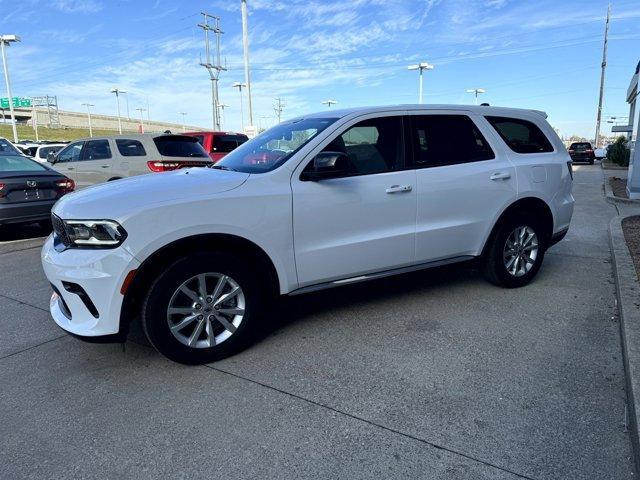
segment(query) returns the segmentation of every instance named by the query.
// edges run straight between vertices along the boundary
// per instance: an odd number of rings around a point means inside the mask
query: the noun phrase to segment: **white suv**
[[[149,340],[163,355],[182,363],[200,363],[218,359],[242,349],[269,317],[268,302],[278,295],[292,295],[477,258],[490,282],[507,287],[520,287],[530,282],[540,268],[546,249],[566,235],[573,211],[571,162],[566,150],[542,112],[504,108],[441,105],[365,108],[323,112],[284,122],[237,148],[211,168],[182,170],[161,175],[137,177],[95,187],[63,197],[53,208],[54,231],[42,249],[42,264],[54,290],[49,309],[58,326],[84,339],[122,341],[133,318],[140,317]]]

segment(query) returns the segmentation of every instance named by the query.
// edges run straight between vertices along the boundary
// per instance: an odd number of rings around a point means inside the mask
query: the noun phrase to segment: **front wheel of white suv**
[[[262,309],[264,294],[260,291],[256,276],[245,261],[227,252],[204,252],[190,255],[177,261],[164,270],[148,291],[142,310],[142,325],[151,344],[161,353],[170,359],[185,364],[200,364],[218,360],[238,352],[248,345],[258,330],[259,322],[257,318]]]
[[[546,247],[546,239],[543,222],[533,214],[529,212],[518,212],[501,221],[494,232],[482,258],[484,276],[492,283],[508,288],[516,288],[528,284],[536,275],[542,264]]]

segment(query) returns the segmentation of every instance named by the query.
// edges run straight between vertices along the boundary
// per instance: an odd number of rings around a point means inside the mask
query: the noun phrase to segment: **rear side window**
[[[505,142],[514,152],[524,154],[551,152],[554,151],[553,147],[542,131],[533,123],[525,120],[513,118],[488,116],[487,119]]]
[[[85,146],[82,155],[82,160],[100,160],[109,159],[112,157],[110,148],[108,140],[92,140],[85,142]]]
[[[472,120],[467,115],[422,115],[412,116],[411,141],[414,152],[414,162],[417,168],[459,164],[487,160],[495,158],[493,151]]]
[[[116,139],[116,143],[119,153],[123,156],[145,156],[146,152],[141,142],[136,140],[124,139]]]
[[[208,155],[196,138],[192,137],[173,135],[166,135],[153,138],[159,152],[162,156],[173,157],[208,158]]]
[[[213,152],[223,153],[227,153],[232,151],[240,145],[247,141],[248,137],[241,135],[215,135],[213,138]]]

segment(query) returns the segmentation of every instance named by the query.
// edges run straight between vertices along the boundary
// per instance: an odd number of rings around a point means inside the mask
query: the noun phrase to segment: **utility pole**
[[[278,118],[278,123],[281,123],[281,115],[285,105],[280,97],[279,97],[277,98],[276,99],[276,105],[274,106],[274,110],[276,114],[277,120]]]
[[[126,94],[127,92],[123,90],[121,90],[117,88],[113,88],[110,93],[114,93],[116,97],[117,109],[118,122],[118,126],[119,134],[122,134],[121,113],[120,112],[119,95],[122,94]]]
[[[241,129],[244,134],[244,119],[243,106],[243,102],[242,89],[246,87],[246,84],[240,82],[236,82],[231,86],[234,88],[238,88],[240,97],[240,101],[241,123]]]
[[[136,111],[139,111],[140,119],[140,133],[144,133],[143,113],[143,112],[147,110],[148,109],[142,108],[136,108]]]
[[[244,63],[245,77],[245,81],[247,89],[248,98],[249,120],[249,125],[253,126],[252,98],[251,91],[251,87],[249,63],[249,51],[248,28],[247,0],[241,0],[241,12],[242,18],[243,40]]]
[[[611,5],[609,4],[607,12],[604,37],[603,52],[601,67],[600,89],[599,93],[599,97],[595,135],[595,148],[599,147],[601,121],[604,90],[604,84],[605,80],[607,48],[611,9]]]
[[[86,106],[87,110],[88,121],[89,133],[90,137],[93,137],[92,132],[92,125],[90,108],[94,106],[93,104],[87,103],[83,103],[82,106]]]
[[[203,16],[203,23],[198,24],[198,27],[202,28],[204,32],[205,42],[205,61],[199,64],[206,68],[210,77],[212,89],[212,106],[213,128],[216,132],[221,130],[221,125],[218,108],[219,102],[218,80],[221,71],[227,70],[220,64],[220,36],[224,33],[220,28],[220,17],[211,15],[205,12],[200,12]],[[216,36],[216,64],[211,64],[211,55],[209,37],[209,31],[213,31]],[[213,25],[209,25],[209,19],[213,19]]]
[[[229,107],[229,105],[222,103],[218,103],[219,115],[219,119],[220,129],[222,129],[222,124],[224,109],[228,107]]]
[[[2,55],[4,72],[10,111],[12,122],[12,127],[14,142],[18,143],[18,137],[16,123],[16,119],[13,107],[13,101],[8,66],[5,48],[9,46],[11,42],[16,42],[20,41],[20,37],[16,35],[0,35],[0,46]]]

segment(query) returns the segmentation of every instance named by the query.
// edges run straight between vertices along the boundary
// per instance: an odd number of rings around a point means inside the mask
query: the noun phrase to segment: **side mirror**
[[[317,154],[308,170],[302,171],[301,180],[306,181],[317,181],[344,176],[348,174],[350,170],[350,161],[346,154],[341,152],[335,152],[325,151]]]
[[[57,156],[53,151],[50,151],[47,155],[47,162],[53,164],[54,164],[58,161]]]

